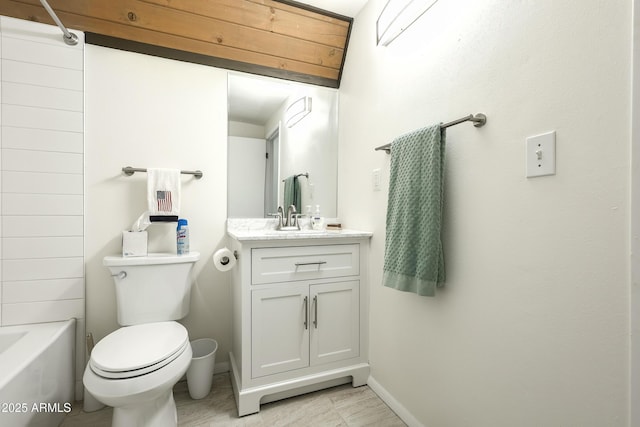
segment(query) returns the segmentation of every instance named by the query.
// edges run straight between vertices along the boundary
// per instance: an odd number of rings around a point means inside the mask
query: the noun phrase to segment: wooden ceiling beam
[[[269,0],[48,0],[50,4],[66,26],[86,32],[134,42],[139,46],[155,46],[163,49],[150,49],[150,54],[157,54],[165,49],[181,51],[177,56],[185,59],[184,53],[194,53],[194,62],[211,63],[205,57],[220,59],[220,63],[234,64],[235,69],[268,75],[314,83],[338,87],[351,25],[350,18],[341,19]],[[0,0],[0,14],[40,22],[53,23],[38,0]]]

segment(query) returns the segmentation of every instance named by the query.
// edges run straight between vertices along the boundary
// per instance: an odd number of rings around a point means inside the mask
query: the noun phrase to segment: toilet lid
[[[91,354],[90,363],[91,368],[96,374],[108,378],[129,378],[146,374],[161,368],[179,356],[190,345],[187,330],[178,322],[168,321],[123,327],[110,334],[97,343]]]

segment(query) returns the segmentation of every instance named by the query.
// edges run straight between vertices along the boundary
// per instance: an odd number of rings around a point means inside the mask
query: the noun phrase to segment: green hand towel
[[[436,287],[444,286],[445,276],[443,251],[441,237],[443,198],[445,132],[438,124],[400,136],[392,143],[388,205],[387,210],[385,252],[383,275],[383,284],[388,287],[425,296],[434,296]]]
[[[284,181],[284,205],[283,207],[286,214],[287,209],[290,205],[294,205],[296,208],[296,212],[301,213],[301,192],[300,183],[298,182],[298,178],[294,175],[287,177]]]

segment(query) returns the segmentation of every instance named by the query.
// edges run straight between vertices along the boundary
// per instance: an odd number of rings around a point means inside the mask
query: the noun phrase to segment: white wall
[[[267,137],[264,125],[256,125],[254,124],[235,121],[228,121],[228,130],[229,136],[233,136],[253,138],[260,138],[262,139]]]
[[[640,0],[633,0],[633,57],[632,94],[632,154],[631,181],[631,222],[630,226],[631,246],[631,258],[630,321],[631,332],[630,377],[630,399],[631,403],[630,414],[630,426],[640,425],[640,398],[640,289],[639,285],[640,279],[640,163],[640,27],[636,24],[640,23]]]
[[[2,309],[1,326],[62,320],[72,317],[84,318],[83,242],[83,34],[79,32],[79,44],[71,47],[64,44],[56,27],[4,17],[0,19],[2,33],[2,229]]]
[[[254,138],[235,136],[228,136],[227,156],[228,170],[227,191],[228,217],[247,218],[264,218],[265,204],[265,165],[266,141],[262,138]]]
[[[235,121],[228,121],[227,170],[228,175],[227,188],[227,217],[260,218],[264,216],[265,178],[265,163],[266,143],[265,126]]]
[[[226,71],[208,67],[95,46],[86,45],[86,119],[85,130],[87,205],[86,214],[86,269],[87,331],[93,332],[96,341],[117,328],[113,281],[102,264],[102,257],[121,251],[121,231],[127,229],[146,208],[146,174],[139,172],[129,178],[120,172],[123,166],[176,168],[186,170],[201,169],[205,175],[200,180],[188,175],[182,175],[181,217],[189,219],[191,249],[201,253],[201,260],[196,264],[194,275],[196,282],[192,291],[191,314],[182,322],[187,326],[191,339],[210,337],[218,340],[219,346],[217,362],[226,362],[231,340],[230,294],[226,275],[215,270],[210,257],[222,244],[225,232],[227,172],[227,88]],[[152,224],[149,229],[149,251],[175,251],[175,224]]]
[[[375,21],[386,0],[372,0],[355,20],[340,91],[339,215],[346,226],[374,230],[371,257],[371,359],[373,381],[418,425],[439,426],[628,426],[629,348],[629,196],[631,3],[598,1],[520,2],[441,0],[388,47],[375,47]],[[433,299],[381,287],[389,155],[372,150],[406,131],[480,111],[488,115],[488,124],[480,130],[467,123],[448,130],[446,167],[444,244],[447,275],[446,287]],[[551,130],[557,130],[557,175],[548,177],[525,179],[524,138]],[[375,168],[383,169],[383,192],[371,191],[371,172]]]
[[[76,46],[67,46],[58,27],[4,17],[0,19],[2,72],[1,95],[2,110],[1,143],[1,241],[0,326],[77,319],[76,344],[77,348],[76,391],[81,391],[81,374],[83,369],[85,310],[83,247],[83,116],[83,59],[84,35],[76,31],[79,42]]]

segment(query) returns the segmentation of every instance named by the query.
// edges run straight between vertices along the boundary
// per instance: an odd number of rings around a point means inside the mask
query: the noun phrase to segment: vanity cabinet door
[[[309,287],[307,283],[299,285],[284,285],[271,288],[252,291],[252,308],[251,312],[252,374],[253,378],[305,367],[309,365]]]
[[[310,307],[309,320],[310,342],[310,365],[314,366],[359,356],[359,280],[334,283],[310,285]]]

